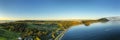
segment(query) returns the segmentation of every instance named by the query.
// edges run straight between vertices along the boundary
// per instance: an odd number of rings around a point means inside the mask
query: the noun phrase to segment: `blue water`
[[[91,26],[80,25],[71,27],[65,34],[62,38],[61,40],[120,40],[120,21],[109,21],[111,22],[101,23],[96,23],[89,25]]]

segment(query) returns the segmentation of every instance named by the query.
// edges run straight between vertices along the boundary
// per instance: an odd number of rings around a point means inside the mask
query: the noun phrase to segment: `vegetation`
[[[67,29],[75,25],[86,24],[84,25],[88,26],[92,23],[95,23],[100,21],[98,20],[91,20],[77,21],[44,21],[30,20],[25,20],[21,21],[18,21],[6,23],[0,23],[0,39],[3,40],[16,40],[20,39],[25,40],[53,40],[60,34]]]
[[[22,39],[31,40],[29,39],[40,40],[47,40],[51,39],[52,40],[56,38],[60,33],[71,26],[77,25],[81,23],[77,21],[34,21],[26,20],[28,21],[24,20],[26,21],[20,21],[5,23],[1,23],[0,25],[1,29],[0,27],[1,31],[0,30],[1,34],[0,32],[1,36],[1,39],[3,35],[4,38],[2,39],[6,39],[13,40],[18,39],[18,37],[21,37]],[[17,36],[13,35],[12,37],[12,34],[17,34]],[[11,34],[11,37],[10,35],[6,35],[9,34]],[[6,32],[7,34],[5,34]],[[5,32],[2,32],[3,31]],[[4,36],[5,35],[7,36]]]

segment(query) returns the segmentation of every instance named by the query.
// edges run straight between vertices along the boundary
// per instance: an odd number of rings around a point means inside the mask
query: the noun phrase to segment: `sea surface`
[[[74,26],[69,29],[68,30],[61,39],[62,40],[120,40],[120,21],[110,21],[108,22],[104,22],[94,23],[88,26],[82,25],[80,25]]]

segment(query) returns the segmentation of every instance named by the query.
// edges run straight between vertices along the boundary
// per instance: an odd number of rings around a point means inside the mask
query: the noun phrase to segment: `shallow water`
[[[120,40],[120,21],[108,21],[110,22],[103,23],[99,22],[101,23],[96,23],[89,25],[91,26],[80,25],[71,27],[65,34],[62,38],[61,40]]]

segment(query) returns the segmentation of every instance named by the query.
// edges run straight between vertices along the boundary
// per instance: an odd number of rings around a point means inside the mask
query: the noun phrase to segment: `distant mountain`
[[[100,18],[102,19],[97,19],[100,21],[110,21],[106,18]]]
[[[118,17],[107,17],[105,18],[111,21],[120,21],[120,16],[116,16]]]

